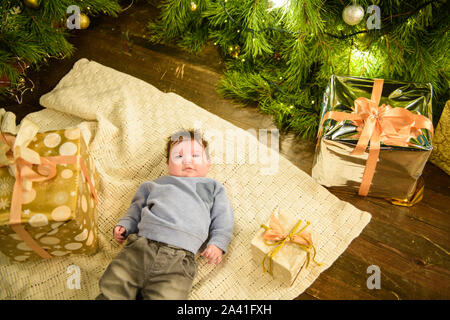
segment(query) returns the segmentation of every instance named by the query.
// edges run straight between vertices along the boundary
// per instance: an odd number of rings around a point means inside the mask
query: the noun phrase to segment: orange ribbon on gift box
[[[23,196],[22,192],[25,190],[31,190],[32,183],[46,181],[56,176],[56,164],[79,164],[85,178],[90,188],[91,193],[97,204],[98,200],[96,191],[89,176],[83,160],[78,156],[64,156],[42,157],[34,150],[28,148],[28,144],[33,140],[39,129],[38,126],[28,119],[24,119],[16,136],[1,133],[0,138],[0,166],[9,166],[16,179],[14,184],[11,202],[9,223],[11,227],[28,246],[41,257],[47,259],[53,257],[49,253],[40,246],[25,229],[21,222]],[[37,165],[37,172],[33,170],[33,165]]]
[[[307,253],[306,267],[308,267],[311,257],[310,251],[313,250],[313,255],[312,259],[318,266],[323,265],[315,261],[316,250],[313,244],[311,233],[303,231],[311,224],[307,221],[305,226],[298,230],[303,220],[299,220],[289,233],[289,234],[285,232],[274,210],[270,218],[269,225],[270,226],[260,225],[266,230],[263,235],[264,243],[268,246],[275,246],[275,248],[269,251],[265,256],[262,262],[263,272],[266,272],[265,263],[266,259],[269,258],[269,267],[267,270],[271,276],[273,273],[273,258],[286,243],[291,243],[295,244]],[[278,213],[279,215],[279,208]]]
[[[422,115],[417,115],[406,109],[400,107],[396,108],[383,104],[379,106],[382,93],[383,83],[383,79],[375,79],[371,96],[371,100],[361,96],[355,100],[355,107],[353,113],[330,111],[326,113],[321,121],[317,144],[319,144],[324,122],[329,119],[339,121],[352,120],[361,134],[358,135],[359,139],[355,148],[351,154],[354,155],[363,155],[370,141],[369,153],[358,194],[362,196],[367,196],[373,177],[379,156],[380,148],[380,141],[386,145],[401,146],[410,146],[409,140],[422,134],[420,129],[427,129],[433,134],[433,125],[430,119]]]

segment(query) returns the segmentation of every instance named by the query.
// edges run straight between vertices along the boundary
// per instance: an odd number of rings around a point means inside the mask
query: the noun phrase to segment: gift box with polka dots
[[[36,242],[53,257],[61,257],[71,254],[92,254],[96,252],[98,247],[96,202],[81,168],[80,163],[74,164],[56,164],[57,175],[49,180],[41,182],[33,182],[31,190],[21,192],[23,200],[21,218],[21,224]],[[94,163],[88,152],[85,142],[78,128],[68,129],[38,133],[28,147],[39,153],[41,157],[64,156],[80,156],[80,161],[83,161],[94,189],[96,184],[96,175]],[[11,202],[15,178],[8,167],[0,167],[0,251],[14,262],[25,262],[42,258],[29,247],[18,234],[14,232],[9,223]]]

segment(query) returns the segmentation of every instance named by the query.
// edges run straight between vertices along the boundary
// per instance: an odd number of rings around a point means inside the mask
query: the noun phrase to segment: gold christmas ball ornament
[[[40,4],[40,0],[25,0],[23,1],[26,6],[30,8],[34,8],[33,9],[39,8]]]
[[[197,5],[196,3],[192,1],[190,4],[190,7],[191,11],[196,11],[198,6]]]
[[[90,20],[88,16],[86,14],[82,13],[80,13],[80,28],[82,29],[86,29],[88,28],[90,24]]]
[[[229,46],[229,51],[230,55],[234,58],[238,58],[238,57],[240,53],[240,47],[239,45]]]
[[[350,25],[356,25],[360,23],[364,17],[365,13],[364,8],[361,6],[355,3],[353,4],[348,6],[344,8],[344,10],[342,14],[342,17],[345,22]]]

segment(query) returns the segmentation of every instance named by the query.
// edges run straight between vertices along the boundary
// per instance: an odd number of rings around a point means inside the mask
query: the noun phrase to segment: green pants
[[[185,250],[172,246],[151,240],[132,234],[124,247],[108,266],[99,282],[99,286],[101,292],[97,299],[112,299],[116,300],[141,298],[144,299],[165,299],[170,300],[187,299],[192,286],[193,280],[197,272],[197,266],[194,254]]]

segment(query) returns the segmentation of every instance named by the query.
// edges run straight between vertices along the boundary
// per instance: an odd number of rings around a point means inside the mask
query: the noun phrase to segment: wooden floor
[[[334,192],[339,198],[373,214],[371,222],[332,266],[321,275],[298,299],[450,299],[450,209],[450,177],[429,162],[424,169],[425,192],[423,201],[411,208],[394,206],[382,199],[366,198]],[[139,78],[166,92],[175,92],[198,105],[244,129],[275,128],[272,118],[259,112],[255,107],[246,107],[220,97],[216,91],[216,85],[221,76],[223,63],[215,46],[210,44],[199,56],[190,55],[178,49],[167,46],[149,44],[145,37],[145,31],[148,19],[156,14],[156,9],[143,0],[123,12],[118,18],[100,17],[91,20],[91,25],[88,30],[78,30],[72,33],[71,41],[77,49],[73,57],[62,60],[52,59],[38,71],[30,70],[28,74],[35,84],[35,91],[25,94],[23,103],[19,105],[12,99],[0,101],[2,107],[17,114],[19,121],[28,113],[40,110],[39,97],[52,89],[79,58],[87,58]],[[280,152],[310,175],[314,151],[314,143],[298,139],[292,134],[282,134]],[[381,273],[381,289],[368,289],[366,283],[369,276],[366,269],[372,265],[379,266]]]

